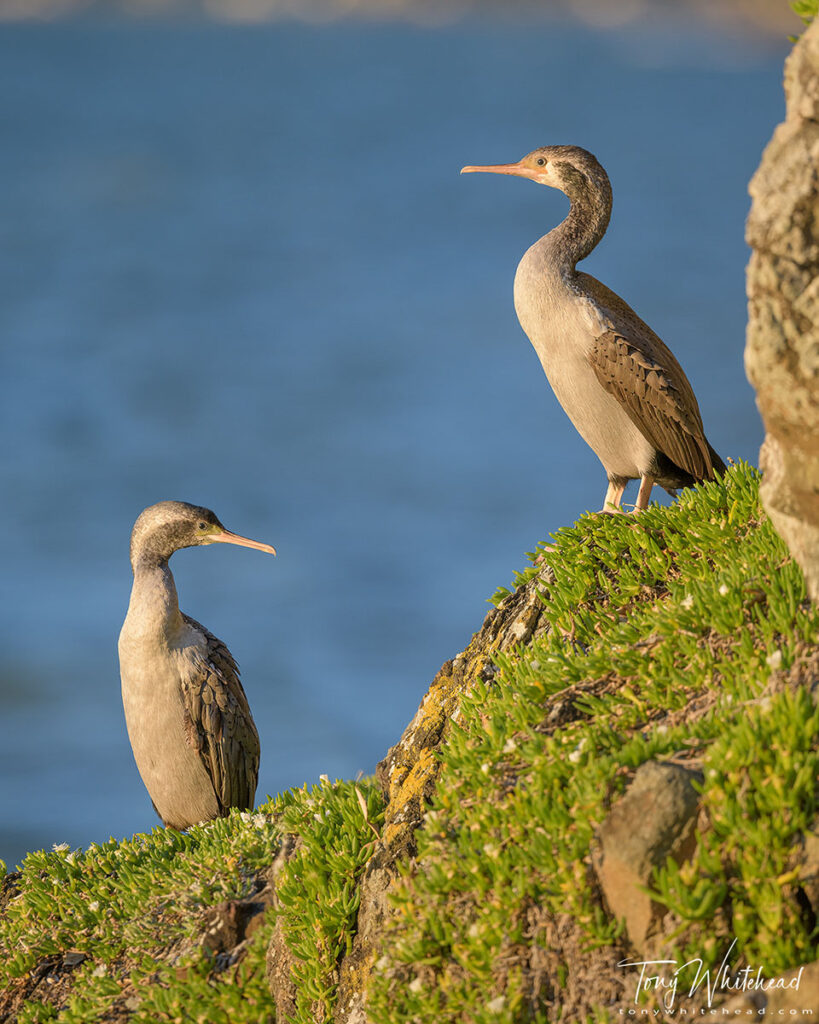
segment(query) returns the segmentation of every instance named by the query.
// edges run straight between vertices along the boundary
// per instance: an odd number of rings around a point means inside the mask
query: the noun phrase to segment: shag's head
[[[581,199],[595,193],[601,193],[611,201],[611,190],[608,177],[604,169],[593,155],[584,149],[574,146],[544,146],[531,152],[516,163],[495,165],[469,166],[462,168],[461,173],[486,172],[520,176],[560,190],[572,199]]]
[[[275,547],[229,532],[211,510],[184,502],[174,501],[163,501],[145,509],[136,520],[131,536],[130,553],[132,568],[146,559],[155,564],[166,562],[175,551],[181,548],[218,543],[230,543],[257,549],[276,555]]]

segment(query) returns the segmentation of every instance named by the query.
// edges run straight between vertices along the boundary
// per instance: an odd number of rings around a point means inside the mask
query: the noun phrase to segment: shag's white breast
[[[146,629],[145,606],[155,607],[155,602],[143,602],[136,586],[119,640],[119,650],[123,705],[128,733],[138,770],[152,800],[163,820],[171,822],[204,820],[217,816],[219,808],[210,778],[196,750],[190,744],[186,733],[183,683],[191,679],[206,661],[206,642],[199,632],[179,618],[161,628]]]
[[[518,267],[514,285],[515,310],[522,327],[533,345],[556,397],[579,433],[596,454],[609,474],[632,478],[639,477],[651,464],[654,450],[617,400],[602,387],[588,359],[588,354],[598,338],[609,328],[604,311],[569,278],[564,277],[554,268],[539,242],[526,252]]]

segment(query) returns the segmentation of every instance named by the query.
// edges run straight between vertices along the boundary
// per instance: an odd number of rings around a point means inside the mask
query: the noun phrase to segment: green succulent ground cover
[[[85,852],[64,849],[28,854],[15,884],[20,894],[9,901],[0,919],[0,993],[50,955],[78,951],[88,956],[73,972],[65,1007],[30,998],[19,1016],[21,1024],[50,1021],[78,1024],[126,1018],[144,1024],[162,1021],[201,1021],[210,1024],[259,1023],[276,1019],[265,972],[265,954],[275,921],[273,913],[254,933],[240,962],[226,968],[200,941],[205,911],[223,901],[246,899],[260,888],[260,874],[270,867],[285,832],[301,837],[300,849],[278,876],[283,923],[296,955],[307,949],[307,962],[298,968],[305,1001],[315,993],[329,1013],[333,1003],[328,980],[347,945],[357,910],[356,879],[365,861],[381,809],[380,793],[370,782],[341,782],[291,791],[248,814],[240,812],[183,833],[161,828],[127,841],[93,845]]]
[[[209,956],[202,950],[184,951],[185,941],[194,937],[205,909],[227,899],[247,897],[250,879],[270,861],[271,845],[278,843],[276,829],[265,808],[249,824],[238,814],[183,833],[159,828],[130,840],[93,845],[86,852],[61,850],[28,854],[23,864],[18,897],[10,901],[3,916],[0,945],[6,954],[0,962],[0,991],[49,955],[79,950],[89,956],[74,972],[72,992],[64,1009],[30,999],[20,1016],[21,1024],[52,1020],[82,1024],[104,1018],[126,990],[137,1021],[177,1019],[174,1014],[182,1005],[202,1007],[207,1016],[190,1015],[178,1019],[228,1021],[239,997],[232,976],[209,977]],[[244,967],[251,983],[243,987],[251,1005],[270,1001],[262,973],[252,971],[254,960],[263,963],[264,945],[249,951]],[[182,957],[164,958],[169,947],[178,947]],[[186,967],[184,984],[177,979]]]
[[[819,12],[819,0],[791,0],[790,6],[794,13],[802,19],[805,24],[810,24]]]
[[[283,920],[285,942],[295,959],[292,973],[296,988],[296,1020],[314,1024],[330,1021],[337,996],[337,966],[341,957],[350,952],[360,897],[359,878],[377,840],[383,820],[383,800],[377,787],[338,783],[334,791],[325,786],[305,798],[305,789],[289,793],[281,797],[284,810],[282,823],[285,830],[300,837],[301,843],[294,856],[289,860],[277,889]]]
[[[816,923],[799,908],[799,837],[818,820],[819,714],[809,694],[793,683],[793,667],[816,640],[819,617],[806,601],[802,576],[759,508],[757,473],[745,465],[733,468],[725,480],[686,492],[671,508],[652,507],[640,516],[585,516],[544,553],[555,574],[543,595],[550,632],[485,669],[483,682],[465,697],[443,751],[441,776],[413,864],[406,867],[372,975],[369,1008],[378,1023],[557,1021],[563,982],[577,977],[578,962],[617,943],[621,925],[605,913],[589,864],[594,832],[638,765],[650,759],[681,758],[704,772],[703,799],[707,823],[691,860],[680,867],[669,862],[652,880],[656,899],[669,908],[675,949],[716,962],[734,936],[750,962],[764,963],[768,976],[816,957]],[[382,797],[373,783],[362,780],[291,791],[257,809],[181,833],[164,829],[80,851],[39,852],[28,855],[0,914],[0,992],[23,984],[43,958],[80,950],[87,958],[71,971],[62,997],[25,1003],[20,1022],[136,1021],[273,1022],[274,1009],[265,974],[265,953],[277,916],[294,963],[297,1024],[331,1019],[339,960],[351,947],[359,896],[358,881],[383,823]],[[277,879],[279,910],[269,911],[236,963],[225,963],[201,944],[203,914],[224,900],[251,898],[263,882],[285,832],[300,837],[295,852]],[[576,928],[575,957],[550,948],[550,923],[560,918]],[[543,568],[533,565],[515,580],[523,584]],[[545,970],[542,956],[565,959]],[[586,1019],[608,1020],[602,1007]]]
[[[717,961],[735,935],[745,956],[772,974],[816,957],[817,932],[795,897],[794,865],[801,833],[816,820],[819,759],[819,712],[803,689],[763,694],[773,669],[784,675],[806,643],[815,643],[819,618],[806,600],[802,575],[759,508],[757,473],[740,465],[724,480],[687,492],[670,508],[652,507],[640,517],[586,516],[572,529],[561,530],[545,556],[556,576],[544,599],[552,631],[510,657],[497,658],[498,671],[467,697],[443,755],[442,773],[426,828],[419,834],[417,869],[407,869],[399,894],[400,913],[390,927],[369,1003],[375,1021],[507,1022],[555,1020],[554,1004],[532,969],[533,948],[550,946],[547,927],[567,912],[579,927],[581,949],[616,943],[619,923],[605,915],[589,864],[593,833],[637,766],[650,759],[683,758],[704,770],[703,796],[710,823],[691,861],[680,868],[670,863],[656,874],[656,898],[672,911],[679,954]],[[575,683],[570,720],[553,728],[559,695]],[[568,961],[556,973],[565,978],[576,966]]]

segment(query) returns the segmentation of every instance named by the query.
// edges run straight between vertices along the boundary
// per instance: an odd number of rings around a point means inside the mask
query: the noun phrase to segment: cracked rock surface
[[[757,402],[767,433],[759,457],[764,476],[760,493],[767,513],[803,570],[813,601],[819,600],[819,190],[819,18],[809,27],[794,48],[785,65],[786,120],[777,127],[750,185],[752,204],[745,236],[753,251],[747,270],[749,313],[745,355],[746,372],[757,393]]]

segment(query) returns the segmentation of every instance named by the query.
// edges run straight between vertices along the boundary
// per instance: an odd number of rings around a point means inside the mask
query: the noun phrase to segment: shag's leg
[[[623,493],[625,489],[625,481],[619,481],[617,482],[610,480],[604,501],[604,505],[600,512],[609,513],[614,513],[622,511],[620,507]]]
[[[636,503],[634,511],[645,510],[648,506],[651,493],[654,483],[654,477],[647,474],[643,476],[642,475]]]

